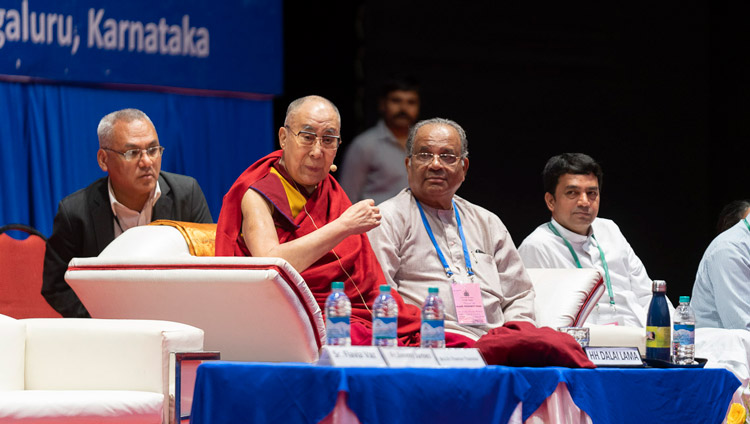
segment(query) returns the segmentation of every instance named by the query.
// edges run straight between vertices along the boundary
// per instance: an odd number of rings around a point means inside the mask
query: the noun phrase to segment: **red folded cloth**
[[[505,323],[503,327],[493,329],[479,339],[474,345],[482,354],[488,364],[524,367],[558,366],[574,368],[597,368],[588,358],[585,353],[574,337],[566,333],[557,331],[549,327],[538,328],[529,322],[513,321]]]

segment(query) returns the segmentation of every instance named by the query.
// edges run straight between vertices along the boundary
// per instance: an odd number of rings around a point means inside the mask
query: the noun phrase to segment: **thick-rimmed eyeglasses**
[[[442,164],[447,165],[454,165],[461,157],[456,155],[450,154],[436,154],[428,152],[419,152],[411,155],[412,159],[418,164],[423,165],[429,164],[433,162],[436,156]]]
[[[341,142],[341,137],[332,135],[325,135],[319,136],[315,133],[307,131],[301,130],[296,134],[292,131],[290,127],[285,125],[285,128],[289,129],[292,134],[297,138],[299,144],[305,147],[312,147],[315,143],[317,139],[320,139],[321,146],[326,149],[334,150],[338,148]]]
[[[154,146],[147,149],[132,149],[122,152],[108,148],[102,146],[102,149],[116,153],[122,156],[126,161],[130,161],[141,158],[142,153],[146,153],[150,159],[155,159],[159,158],[162,154],[164,150],[164,146]]]

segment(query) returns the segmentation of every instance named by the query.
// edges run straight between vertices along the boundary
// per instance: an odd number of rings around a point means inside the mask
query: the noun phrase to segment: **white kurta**
[[[652,295],[652,283],[642,262],[636,255],[616,224],[609,219],[597,218],[592,222],[590,234],[584,236],[570,231],[563,227],[553,219],[552,223],[562,236],[568,240],[576,253],[583,268],[596,268],[604,276],[604,269],[597,244],[600,243],[608,266],[617,313],[622,319],[622,324],[628,326],[645,327],[648,309]],[[527,268],[576,268],[576,263],[563,239],[552,232],[546,222],[535,229],[519,246],[519,254]],[[607,315],[609,311],[609,297],[606,291],[598,303],[598,307],[587,319],[586,324],[608,324],[612,322],[612,317]],[[670,302],[670,315],[675,311]]]
[[[401,293],[404,301],[421,307],[430,287],[437,287],[446,307],[445,328],[476,340],[491,328],[501,327],[507,321],[525,321],[534,322],[534,293],[532,284],[507,229],[496,215],[455,195],[455,203],[458,208],[472,267],[475,274],[473,279],[468,276],[465,264],[464,255],[454,210],[441,210],[422,205],[435,237],[458,282],[465,283],[472,281],[479,283],[483,304],[489,324],[480,326],[463,326],[458,324],[451,288],[452,280],[447,277],[423,223],[412,192],[406,188],[396,196],[379,205],[382,216],[381,225],[368,233],[372,246],[384,272],[387,282]]]

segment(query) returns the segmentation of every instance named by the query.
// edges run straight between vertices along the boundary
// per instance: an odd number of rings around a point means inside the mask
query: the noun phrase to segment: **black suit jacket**
[[[45,255],[42,294],[51,306],[65,317],[89,317],[88,312],[70,286],[65,282],[64,277],[68,264],[73,257],[96,257],[114,238],[114,217],[109,199],[107,176],[96,181],[89,186],[66,197],[60,202],[53,226],[53,232],[48,241]],[[194,178],[161,171],[159,178],[161,194],[154,206],[151,220],[164,219],[192,222],[213,223],[203,192]]]

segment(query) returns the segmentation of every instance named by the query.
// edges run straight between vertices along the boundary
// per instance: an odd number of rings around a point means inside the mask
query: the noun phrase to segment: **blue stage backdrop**
[[[105,175],[98,167],[95,158],[98,145],[95,128],[103,115],[126,106],[141,109],[151,117],[165,151],[161,169],[195,177],[203,189],[214,219],[218,218],[223,195],[244,168],[273,149],[275,141],[271,100],[282,88],[281,0],[226,0],[218,2],[55,0],[8,0],[0,4],[0,224],[17,223],[29,224],[49,236],[59,200]]]

